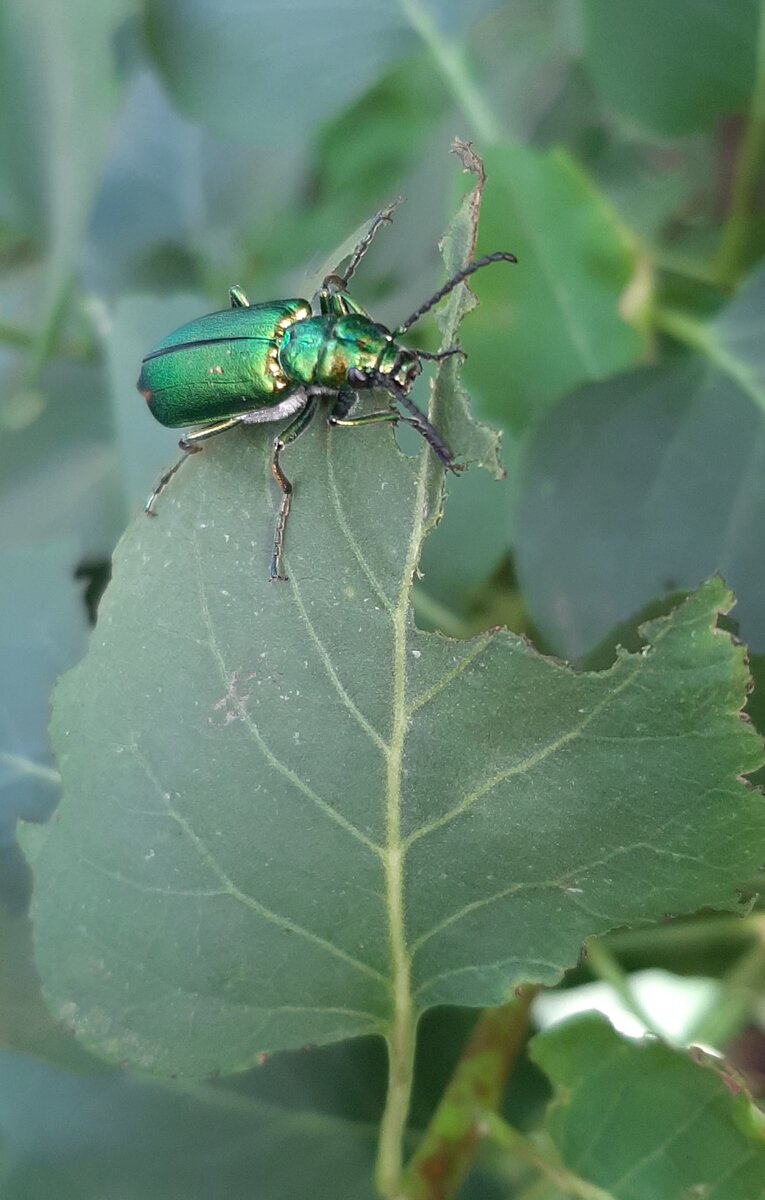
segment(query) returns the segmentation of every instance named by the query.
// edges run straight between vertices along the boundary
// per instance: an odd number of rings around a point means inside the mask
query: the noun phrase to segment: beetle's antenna
[[[427,418],[403,390],[394,381],[389,375],[376,371],[367,372],[367,378],[373,386],[377,386],[389,392],[394,398],[411,416],[410,422],[431,447],[445,469],[457,474],[464,469],[463,465],[455,462],[454,455]]]
[[[413,351],[418,360],[425,361],[441,362],[452,356],[460,355],[464,362],[467,358],[467,354],[462,348],[455,345],[437,352],[430,352],[417,349]]]
[[[372,221],[366,234],[355,248],[348,266],[342,275],[331,275],[325,281],[325,285],[328,281],[335,284],[344,290],[347,286],[372,242],[377,232],[382,225],[391,222],[393,212],[403,201],[403,197],[398,197],[378,212]]]
[[[495,252],[470,263],[455,275],[438,291],[401,324],[394,332],[394,337],[402,335],[427,312],[473,273],[494,262],[504,261],[517,264],[516,256],[508,252]]]

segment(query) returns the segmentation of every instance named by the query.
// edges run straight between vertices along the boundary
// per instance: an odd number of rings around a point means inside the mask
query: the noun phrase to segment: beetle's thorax
[[[400,387],[407,390],[419,368],[414,352],[400,346],[386,328],[359,314],[340,316],[319,316],[298,322],[286,330],[278,350],[279,363],[286,376],[297,383],[341,390],[347,386],[349,369],[354,368],[359,372],[391,376]]]

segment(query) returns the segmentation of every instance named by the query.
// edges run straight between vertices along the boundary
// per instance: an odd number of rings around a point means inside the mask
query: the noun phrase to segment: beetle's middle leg
[[[179,441],[179,447],[183,452],[182,457],[163,474],[148,499],[144,507],[145,513],[150,516],[155,516],[154,507],[157,498],[190,455],[201,451],[203,447],[200,443],[207,439],[227,430],[240,423],[242,419],[239,415],[219,422],[190,431],[184,434]]]
[[[414,404],[402,390],[398,388],[385,376],[379,375],[376,381],[380,387],[389,390],[399,402],[406,407],[411,415],[405,416],[393,408],[355,417],[346,415],[352,407],[355,397],[347,400],[348,393],[341,393],[335,405],[330,412],[328,419],[330,425],[344,427],[354,427],[389,422],[404,422],[416,430],[431,446],[445,469],[456,473],[463,470],[463,466],[455,462],[453,454],[428,419]]]
[[[269,581],[286,581],[287,577],[282,574],[282,559],[285,529],[290,509],[293,490],[292,484],[285,474],[280,463],[280,454],[283,449],[292,443],[307,429],[315,414],[319,399],[319,393],[309,393],[306,404],[298,413],[292,422],[274,438],[270,468],[282,494],[282,498],[276,523],[272,556],[269,571]]]

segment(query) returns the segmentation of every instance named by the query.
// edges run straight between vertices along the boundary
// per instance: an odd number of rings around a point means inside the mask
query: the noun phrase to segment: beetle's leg
[[[336,397],[328,412],[328,423],[333,424],[338,423],[348,416],[359,399],[358,393],[352,390],[344,390],[337,393]]]
[[[330,409],[327,418],[327,422],[330,426],[349,427],[370,425],[386,422],[397,422],[404,419],[395,409],[391,408],[381,411],[360,415],[356,417],[348,416],[359,399],[357,393],[353,391],[343,391],[338,394],[335,402]]]
[[[154,507],[157,498],[190,455],[200,451],[204,448],[199,443],[240,423],[241,417],[238,416],[185,433],[179,441],[179,446],[183,453],[182,457],[170,468],[163,474],[148,499],[144,507],[145,513],[150,516],[155,516]]]
[[[344,291],[363,257],[371,244],[378,230],[383,224],[391,222],[392,214],[401,203],[403,198],[399,197],[377,213],[370,224],[369,229],[353,251],[349,265],[342,275],[332,274],[326,277],[323,285],[325,289],[330,283]]]
[[[355,393],[340,393],[337,401],[328,414],[327,421],[330,426],[335,427],[350,428],[385,423],[395,423],[403,422],[417,428],[417,424],[412,418],[403,416],[395,409],[391,408],[353,417],[348,415],[358,398]]]
[[[387,374],[372,372],[369,377],[375,385],[390,392],[394,398],[410,415],[408,421],[429,444],[445,469],[457,474],[464,469],[463,465],[456,463],[453,454],[429,420],[414,403],[403,389],[398,386]]]
[[[362,415],[356,417],[338,418],[332,415],[328,416],[328,423],[332,426],[347,428],[348,427],[358,427],[388,422],[397,423],[401,421],[410,424],[415,424],[412,420],[403,416],[393,409],[388,409]]]
[[[269,570],[269,581],[284,581],[288,578],[281,573],[284,536],[286,524],[290,509],[293,490],[292,484],[282,470],[279,459],[281,451],[296,440],[306,429],[314,417],[320,395],[309,393],[306,404],[291,423],[274,438],[271,462],[272,473],[282,493],[282,498],[276,524],[272,557]]]
[[[249,307],[250,303],[243,289],[238,285],[234,285],[229,290],[230,303],[232,308],[245,307]]]

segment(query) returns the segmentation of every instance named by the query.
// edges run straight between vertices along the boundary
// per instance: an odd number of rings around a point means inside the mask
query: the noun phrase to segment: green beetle
[[[469,263],[393,332],[375,321],[348,293],[346,287],[379,227],[390,218],[394,203],[376,215],[343,275],[327,275],[318,294],[318,312],[301,298],[251,305],[240,287],[230,289],[231,308],[192,321],[164,338],[144,359],[138,385],[154,418],[168,427],[195,426],[178,442],[184,456],[162,476],[144,508],[152,516],[156,499],[189,455],[203,449],[201,442],[237,425],[291,420],[274,439],[271,460],[272,473],[282,493],[269,572],[271,581],[286,579],[281,569],[284,535],[293,489],[280,464],[280,452],[307,429],[322,397],[329,397],[328,424],[335,426],[357,426],[405,420],[425,438],[447,471],[461,470],[438,433],[408,395],[424,360],[440,361],[461,351],[455,346],[436,354],[406,347],[398,340],[418,319],[476,270],[496,261],[517,262],[514,255],[500,251]],[[351,415],[360,391],[373,387],[386,391],[392,399],[387,409],[358,416]],[[407,412],[404,417],[394,402]]]

